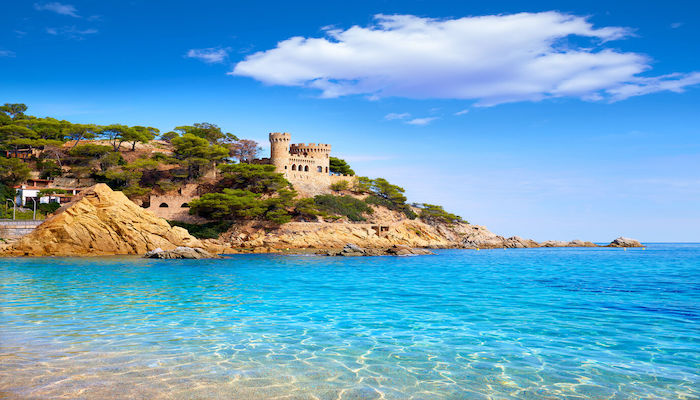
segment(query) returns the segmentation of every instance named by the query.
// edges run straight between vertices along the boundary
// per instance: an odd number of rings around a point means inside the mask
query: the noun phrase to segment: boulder
[[[166,250],[171,250],[181,246],[196,248],[204,248],[204,244],[181,227],[171,227],[165,219],[158,217],[129,200],[122,192],[112,191],[106,184],[98,184],[84,190],[69,203],[60,208],[54,215],[46,220],[33,231],[23,237],[4,251],[4,255],[45,256],[82,256],[144,254],[149,250],[159,248]]]
[[[215,258],[219,258],[218,256],[210,253],[200,248],[184,247],[177,247],[172,250],[164,250],[160,248],[147,252],[144,256],[144,258],[161,259],[192,259]]]
[[[588,241],[584,241],[576,239],[571,241],[567,243],[567,247],[597,247],[597,245],[593,243]]]
[[[540,247],[598,247],[593,243],[588,241],[584,241],[576,239],[568,242],[564,241],[551,240],[545,241],[540,243]]]
[[[400,256],[413,255],[435,255],[432,251],[426,249],[412,248],[408,246],[402,245],[395,245],[385,250],[385,254],[390,255]]]
[[[352,243],[347,243],[343,249],[338,252],[334,254],[330,254],[328,255],[341,256],[346,256],[344,257],[353,256],[363,256],[368,255],[366,250]]]
[[[607,247],[643,247],[643,245],[638,241],[634,239],[622,237],[618,237],[610,243]]]
[[[347,244],[341,251],[330,251],[324,254],[331,256],[377,256],[390,255],[395,256],[418,255],[430,255],[435,254],[429,250],[413,248],[405,245],[394,245],[385,249],[378,248],[366,249],[360,247],[353,244]]]

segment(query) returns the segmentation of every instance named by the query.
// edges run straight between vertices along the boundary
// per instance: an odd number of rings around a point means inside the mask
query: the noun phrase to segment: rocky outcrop
[[[192,259],[215,258],[219,258],[218,256],[210,253],[200,248],[182,247],[178,247],[172,250],[164,250],[160,248],[147,252],[144,256],[144,258],[159,259]]]
[[[412,248],[407,246],[399,245],[395,245],[385,250],[385,253],[388,255],[402,256],[413,255],[433,255],[436,254],[427,249],[416,248]]]
[[[291,249],[341,249],[347,244],[353,244],[363,248],[385,249],[395,245],[403,245],[414,248],[456,247],[451,239],[440,234],[435,228],[420,221],[406,219],[386,226],[388,230],[378,233],[376,228],[383,225],[363,223],[290,222],[278,227],[263,225],[252,223],[236,226],[219,239],[229,244],[234,248],[249,249],[266,249],[284,251]]]
[[[607,247],[643,247],[643,245],[638,241],[634,239],[622,237],[618,237],[610,243]]]
[[[410,248],[412,247],[401,245],[395,245],[385,249],[365,249],[353,244],[348,244],[339,251],[332,250],[322,254],[330,256],[352,257],[361,256],[379,256],[386,255],[397,256],[420,255],[433,255],[434,253],[426,249]]]
[[[5,250],[4,255],[51,256],[76,256],[142,254],[157,248],[171,250],[181,246],[196,248],[202,248],[206,246],[182,228],[170,226],[167,221],[152,214],[129,200],[123,193],[112,191],[106,184],[98,184],[83,191],[35,229]]]
[[[564,241],[548,240],[550,241],[545,241],[540,243],[540,247],[597,247],[597,245],[591,242],[587,241],[577,240],[573,240],[568,242]]]

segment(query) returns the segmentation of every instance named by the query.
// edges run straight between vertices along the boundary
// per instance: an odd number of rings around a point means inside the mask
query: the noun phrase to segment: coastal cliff
[[[158,217],[129,200],[122,192],[112,191],[107,185],[98,184],[85,190],[26,236],[0,250],[0,254],[8,256],[65,256],[140,255],[156,249],[168,251],[181,247],[202,249],[214,254],[249,252],[279,252],[309,250],[338,250],[350,245],[373,250],[402,246],[412,248],[464,248],[468,249],[553,247],[595,247],[594,243],[575,240],[570,242],[550,241],[539,243],[530,239],[497,235],[485,227],[464,222],[448,223],[405,218],[402,213],[375,206],[371,218],[362,223],[339,222],[290,222],[279,225],[253,221],[235,225],[216,240],[199,240],[182,228],[171,226],[165,219]],[[632,239],[619,238],[609,246],[632,247],[642,245]]]
[[[401,219],[397,221],[385,221],[387,225],[382,225],[382,220],[371,223],[361,223],[291,222],[272,229],[268,225],[252,223],[236,226],[221,236],[220,240],[235,248],[245,250],[280,251],[298,249],[339,249],[348,244],[369,248],[384,248],[396,245],[401,245],[420,248],[463,248],[467,249],[555,247],[596,247],[594,243],[577,240],[569,242],[552,241],[541,244],[531,239],[525,239],[517,236],[507,237],[495,234],[483,226],[460,223],[449,224],[445,223],[427,223],[420,220]],[[387,228],[383,233],[380,228]]]
[[[3,250],[4,255],[53,256],[75,256],[143,254],[156,248],[170,250],[180,246],[202,248],[206,245],[188,233],[185,229],[170,226],[167,221],[154,215],[132,202],[122,192],[112,191],[106,184],[97,184],[76,196],[74,200],[64,206],[30,233],[24,236],[17,242]]]

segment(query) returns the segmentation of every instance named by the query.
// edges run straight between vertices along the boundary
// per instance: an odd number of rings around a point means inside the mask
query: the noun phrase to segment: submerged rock
[[[84,190],[71,202],[65,205],[33,231],[23,237],[4,251],[5,255],[44,256],[78,256],[144,254],[150,249],[159,248],[170,250],[179,246],[196,247],[201,248],[206,246],[182,228],[170,226],[167,221],[155,215],[132,202],[122,192],[112,191],[106,184],[98,184]]]
[[[144,258],[163,259],[193,259],[214,258],[218,258],[218,256],[210,253],[200,248],[182,247],[178,247],[172,250],[165,250],[158,248],[148,252],[144,256]]]
[[[643,245],[638,241],[634,239],[622,237],[618,237],[610,243],[607,247],[643,247]]]

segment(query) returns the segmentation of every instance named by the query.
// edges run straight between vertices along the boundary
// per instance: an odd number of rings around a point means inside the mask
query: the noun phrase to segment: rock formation
[[[161,259],[192,259],[215,258],[219,258],[218,256],[210,253],[200,248],[182,247],[178,247],[172,250],[164,250],[160,248],[147,252],[144,256],[144,258]]]
[[[35,229],[5,250],[5,255],[59,256],[111,255],[124,254],[143,254],[155,248],[170,250],[180,246],[200,248],[205,247],[203,243],[189,234],[185,229],[170,226],[167,221],[154,215],[127,199],[123,193],[112,191],[106,184],[98,184],[83,191]]]
[[[638,240],[622,237],[618,237],[610,243],[607,247],[643,247],[643,246]]]
[[[573,240],[568,242],[564,241],[551,240],[545,241],[540,243],[540,247],[597,247],[597,245],[591,242],[579,240]]]
[[[434,253],[426,249],[422,249],[412,248],[408,246],[400,245],[395,245],[385,249],[365,249],[353,244],[348,244],[339,251],[329,251],[323,254],[330,256],[355,257],[356,256],[379,256],[386,255],[397,256],[420,255],[433,255]]]

